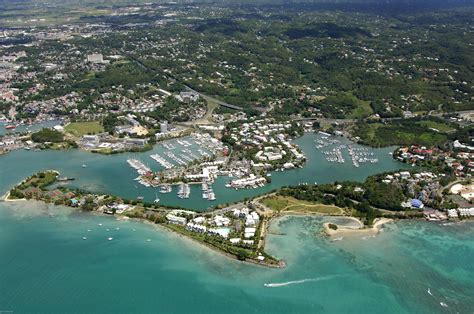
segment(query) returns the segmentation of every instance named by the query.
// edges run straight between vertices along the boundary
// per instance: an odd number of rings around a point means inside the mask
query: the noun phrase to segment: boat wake
[[[279,283],[265,283],[264,286],[270,288],[280,287],[297,284],[300,284],[308,282],[315,282],[329,280],[338,277],[340,277],[340,275],[329,275],[327,276],[323,276],[315,278],[310,278],[299,280],[285,282]]]

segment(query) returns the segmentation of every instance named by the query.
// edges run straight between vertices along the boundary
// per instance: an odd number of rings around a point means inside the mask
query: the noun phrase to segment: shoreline
[[[364,226],[360,220],[354,217],[348,217],[359,222],[361,224],[360,228],[354,228],[341,226],[329,222],[323,223],[323,233],[330,237],[346,236],[363,235],[374,235],[378,234],[384,225],[396,221],[391,218],[377,218],[372,226],[373,227],[362,227]],[[330,224],[338,226],[336,230],[330,228],[329,226]]]
[[[192,243],[196,243],[205,248],[207,248],[214,252],[218,253],[219,255],[224,256],[238,262],[254,264],[254,265],[266,267],[271,268],[275,268],[280,269],[286,267],[286,263],[280,259],[278,264],[270,264],[263,262],[259,262],[253,259],[240,260],[234,255],[221,250],[209,244],[195,239],[187,236],[169,227],[165,224],[155,224],[148,220],[144,220],[145,223],[153,225],[161,229],[165,230],[174,234],[181,238],[191,241]]]

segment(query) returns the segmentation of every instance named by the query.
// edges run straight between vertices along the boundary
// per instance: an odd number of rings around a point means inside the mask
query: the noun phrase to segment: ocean
[[[72,209],[25,201],[12,203],[0,202],[0,311],[19,313],[103,313],[107,312],[217,313],[473,313],[474,269],[474,221],[451,224],[440,224],[421,221],[401,221],[386,225],[378,236],[344,238],[334,242],[321,235],[322,224],[332,218],[316,217],[284,217],[272,223],[265,248],[272,254],[286,261],[288,267],[281,269],[270,269],[233,260],[166,230],[141,222],[79,212]],[[74,185],[133,198],[140,194],[153,199],[155,190],[134,186],[136,173],[126,163],[127,155],[104,156],[75,150],[66,151],[14,152],[0,157],[0,191],[1,195],[23,178],[39,170],[58,169],[63,175],[76,177]],[[262,189],[238,191],[225,189],[223,180],[213,185],[220,203],[234,201],[288,184],[333,182],[337,180],[361,180],[373,173],[398,169],[404,165],[392,161],[388,150],[374,150],[381,162],[355,168],[351,165],[326,163],[314,148],[314,134],[297,140],[309,158],[307,167],[287,172],[275,172],[272,176],[272,184]],[[162,202],[204,211],[209,205],[196,190],[194,199],[182,200],[170,194]]]
[[[377,237],[343,239],[334,243],[320,234],[322,223],[330,218],[314,217],[286,217],[272,223],[267,246],[268,251],[288,263],[285,269],[270,269],[230,259],[177,235],[148,224],[77,212],[67,208],[50,206],[35,202],[18,202],[0,205],[0,310],[18,313],[61,313],[65,312],[88,313],[124,312],[203,313],[465,313],[472,313],[474,302],[471,295],[474,290],[473,264],[474,252],[473,232],[474,223],[466,222],[447,226],[419,221],[402,221],[387,225]]]

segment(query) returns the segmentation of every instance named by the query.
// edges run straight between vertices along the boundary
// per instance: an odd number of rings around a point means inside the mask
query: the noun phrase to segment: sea
[[[284,269],[272,269],[233,260],[187,239],[151,224],[133,220],[119,220],[114,217],[79,212],[67,207],[48,205],[34,201],[0,202],[0,312],[19,313],[157,313],[474,313],[474,255],[474,222],[446,223],[430,223],[422,221],[399,221],[386,225],[377,236],[359,235],[331,240],[321,234],[323,223],[341,218],[299,216],[281,218],[272,222],[266,244],[267,251],[287,263]],[[42,169],[59,169],[62,175],[77,177],[73,184],[79,187],[101,190],[128,197],[146,193],[147,187],[134,187],[134,171],[126,163],[127,155],[103,156],[75,150],[62,151],[19,151],[0,156],[0,191],[1,195],[26,176]],[[309,159],[304,169],[272,173],[272,185],[261,190],[292,184],[349,180],[361,180],[373,173],[398,169],[403,166],[391,160],[390,149],[373,151],[381,158],[379,163],[352,167],[351,163],[335,164],[326,162],[314,146],[315,135],[309,134],[297,140]],[[231,202],[261,193],[260,189],[239,191],[227,189],[216,182],[214,189],[219,203]],[[174,192],[165,202],[197,210],[206,210],[208,201],[197,199],[192,202],[176,198]]]

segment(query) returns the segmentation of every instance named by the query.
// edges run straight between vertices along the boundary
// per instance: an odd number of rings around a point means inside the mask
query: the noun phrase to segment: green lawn
[[[449,133],[455,131],[455,129],[449,125],[445,123],[433,121],[418,121],[417,124],[424,127],[438,130],[440,132],[445,133]]]
[[[104,130],[102,126],[99,122],[74,122],[72,123],[71,123],[65,127],[65,131],[74,135],[79,136],[85,135],[88,134],[95,134],[103,132]]]
[[[368,117],[369,116],[373,113],[373,110],[371,106],[369,101],[365,101],[359,100],[357,98],[358,103],[358,107],[356,108],[350,113],[349,118],[355,119]]]
[[[272,196],[262,199],[260,202],[271,209],[277,211],[289,211],[305,213],[312,212],[324,214],[340,214],[344,211],[342,208],[332,205],[328,205],[300,200],[298,200],[292,197],[276,196]]]

